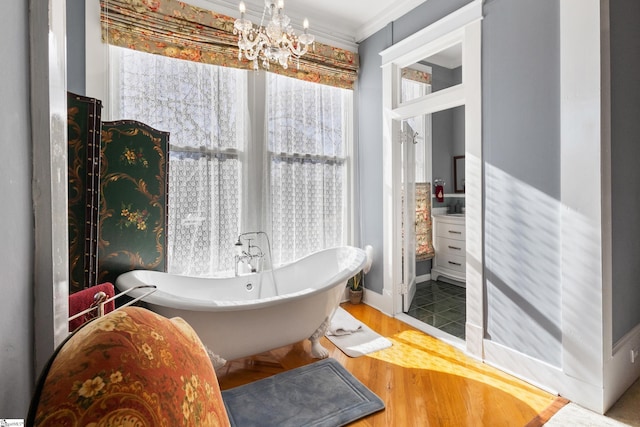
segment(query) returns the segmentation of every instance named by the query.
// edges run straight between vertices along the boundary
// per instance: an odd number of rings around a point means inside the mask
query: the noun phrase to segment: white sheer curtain
[[[347,243],[347,147],[350,142],[350,122],[352,91],[312,83],[269,73],[267,80],[267,136],[270,161],[271,199],[271,220],[273,239],[273,257],[276,264],[292,261],[320,249],[341,245]]]
[[[198,276],[206,276],[233,270],[233,244],[240,230],[242,159],[246,144],[246,104],[247,94],[246,71],[197,63],[110,46],[112,81],[111,87],[112,119],[135,119],[161,130],[170,131],[168,210],[168,268],[170,272]]]
[[[241,232],[266,231],[271,240],[273,265],[287,263],[320,249],[346,244],[348,240],[348,148],[351,141],[352,91],[303,81],[267,72],[265,92],[249,90],[247,71],[186,61],[110,46],[110,120],[134,119],[170,133],[168,220],[168,270],[173,273],[197,276],[229,275],[234,271],[234,243]],[[251,129],[248,107],[250,97],[256,114],[266,114],[265,129]]]

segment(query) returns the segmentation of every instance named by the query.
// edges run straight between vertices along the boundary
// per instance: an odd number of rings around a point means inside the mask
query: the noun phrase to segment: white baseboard
[[[640,325],[637,325],[613,346],[612,354],[610,358],[605,358],[604,393],[604,403],[603,407],[606,412],[619,398],[640,376],[640,354],[631,361],[631,351],[640,351]]]
[[[417,319],[404,313],[400,313],[395,317],[399,320],[411,326],[456,348],[463,352],[465,351],[465,341],[440,330]]]
[[[430,281],[431,279],[431,274],[429,273],[430,274],[421,275],[416,277],[416,283],[420,283]]]
[[[468,320],[465,324],[465,333],[466,351],[468,355],[482,361],[484,356],[483,347],[484,336],[482,327],[475,325]]]
[[[345,287],[345,289],[342,296],[341,301],[341,303],[343,303],[347,301],[349,301],[349,297],[348,288]]]
[[[386,296],[370,290],[367,290],[365,287],[363,297],[363,302],[372,307],[393,318],[393,313],[392,300],[391,295]]]
[[[541,361],[492,341],[484,339],[484,362],[501,370],[517,377],[553,394],[562,396],[583,407],[602,414],[602,387],[584,382],[568,374],[560,368]]]

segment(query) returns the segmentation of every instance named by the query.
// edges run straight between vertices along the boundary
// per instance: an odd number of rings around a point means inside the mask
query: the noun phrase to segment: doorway
[[[402,165],[403,263],[402,312],[422,323],[421,330],[435,328],[460,340],[465,340],[466,306],[465,271],[466,267],[465,256],[466,252],[464,172],[459,159],[464,158],[465,146],[464,120],[465,114],[464,105],[428,114],[423,114],[403,120],[401,124]],[[451,68],[429,64],[430,85],[426,92],[430,94],[431,86],[436,92],[450,82],[449,75],[461,75],[461,64],[453,62]],[[414,82],[406,83],[403,78],[402,97],[419,83]]]
[[[481,96],[480,51],[482,8],[481,2],[474,1],[432,25],[407,38],[381,53],[383,76],[383,114],[385,121],[384,150],[384,227],[385,249],[384,253],[385,277],[383,292],[394,316],[432,335],[463,348],[470,354],[482,356],[484,304],[483,299],[482,187]],[[405,172],[415,171],[410,165],[411,150],[402,142],[402,122],[413,117],[430,116],[462,105],[464,109],[463,127],[464,131],[462,152],[450,152],[447,164],[453,168],[454,157],[464,156],[465,186],[464,200],[465,234],[463,278],[466,286],[457,292],[458,297],[464,296],[464,335],[464,340],[446,331],[425,323],[407,313],[418,296],[419,279],[412,255],[415,251],[412,230],[415,220],[415,205],[412,212],[413,193],[411,184],[419,181]],[[432,85],[430,92],[420,96],[405,96],[401,91],[403,77],[415,71],[410,69],[415,65],[445,67],[448,62],[450,69],[461,67],[456,73],[458,77],[439,87]],[[449,190],[442,195],[455,193],[453,174],[443,178],[433,165],[428,182],[433,191],[435,179],[449,180]],[[432,282],[428,292],[442,299],[440,291],[448,286]],[[434,208],[446,208],[445,197],[431,198],[445,204]]]

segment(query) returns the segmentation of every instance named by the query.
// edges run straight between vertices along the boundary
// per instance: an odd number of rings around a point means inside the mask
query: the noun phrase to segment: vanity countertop
[[[464,220],[465,218],[465,213],[454,213],[452,214],[434,214],[433,217],[436,217],[444,219],[457,219]]]

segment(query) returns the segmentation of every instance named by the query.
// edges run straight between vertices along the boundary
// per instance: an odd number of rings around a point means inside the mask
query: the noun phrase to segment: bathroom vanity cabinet
[[[464,214],[450,214],[446,215],[433,215],[433,228],[435,255],[431,272],[431,279],[436,281],[439,276],[444,276],[463,283],[466,281],[466,242],[465,219]]]

